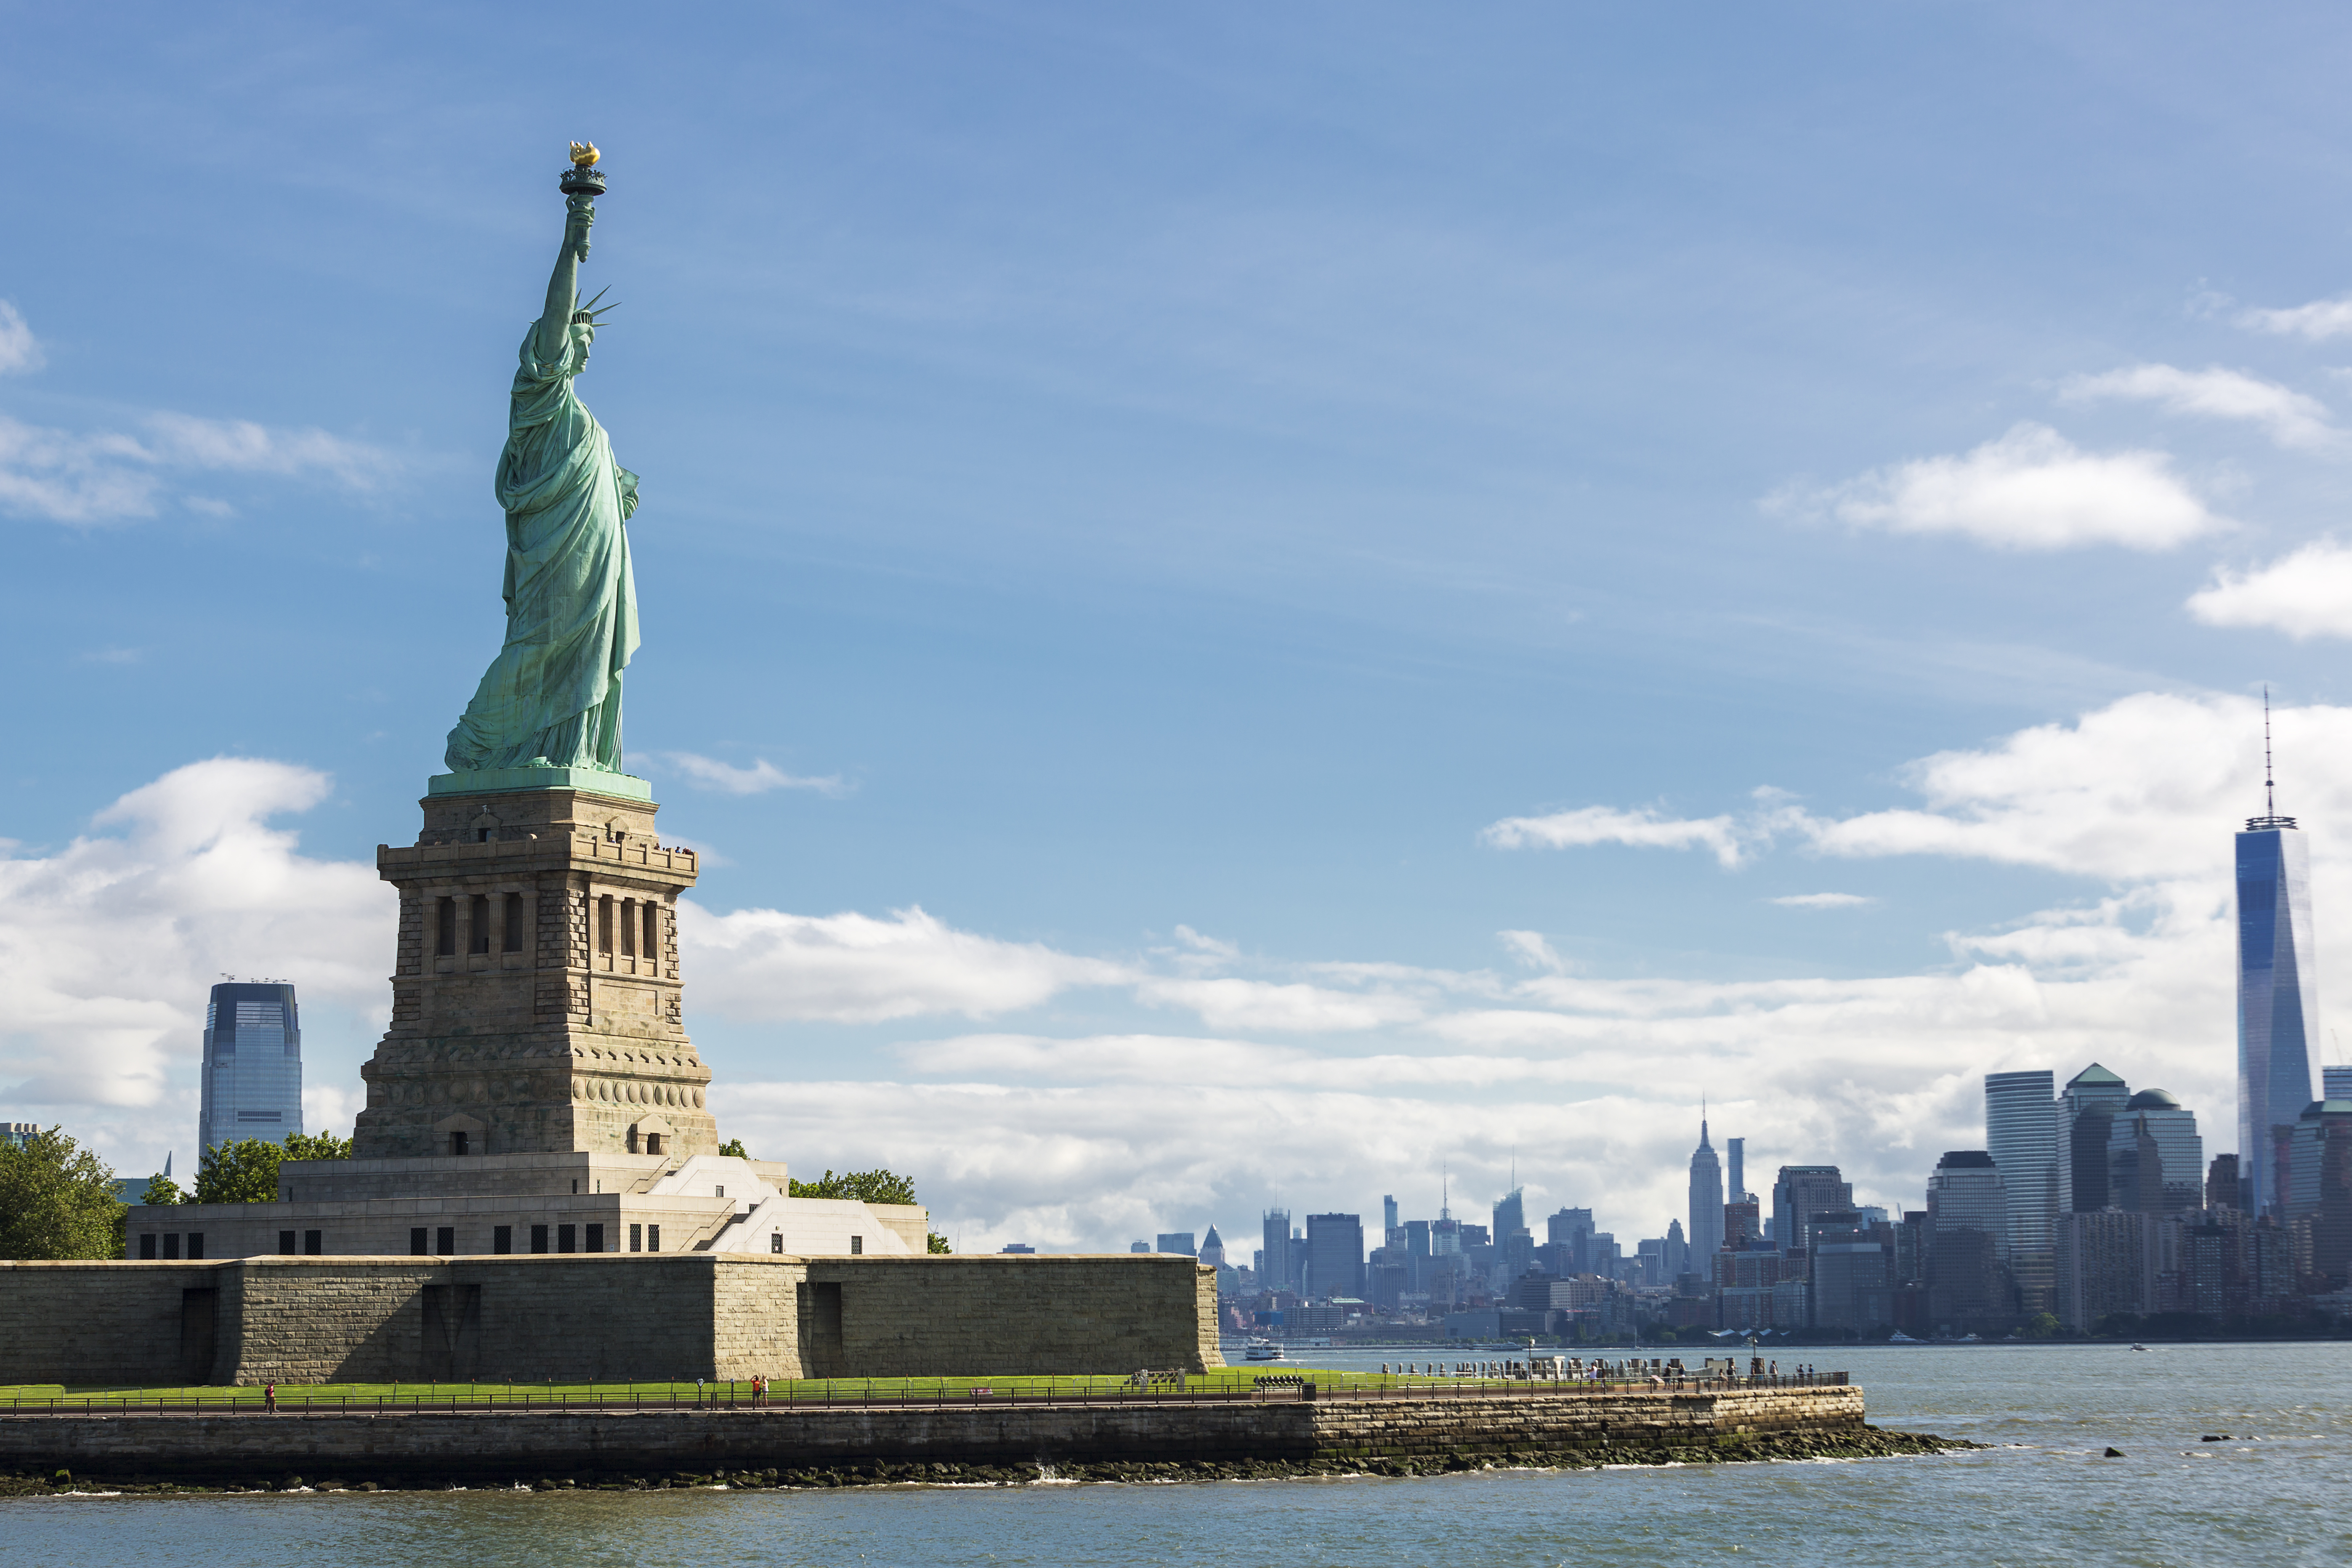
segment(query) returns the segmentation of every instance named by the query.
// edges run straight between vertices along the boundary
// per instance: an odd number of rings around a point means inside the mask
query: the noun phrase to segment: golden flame
[[[593,166],[598,162],[601,155],[598,149],[593,144],[575,141],[571,142],[571,161],[576,167],[584,169]]]

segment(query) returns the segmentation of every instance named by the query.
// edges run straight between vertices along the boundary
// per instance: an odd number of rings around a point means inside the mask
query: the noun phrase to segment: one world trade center
[[[2238,1125],[2242,1206],[2250,1215],[2285,1214],[2287,1135],[2313,1098],[2307,1031],[2317,1020],[2308,846],[2293,818],[2276,815],[2265,711],[2266,813],[2235,836],[2238,913]]]

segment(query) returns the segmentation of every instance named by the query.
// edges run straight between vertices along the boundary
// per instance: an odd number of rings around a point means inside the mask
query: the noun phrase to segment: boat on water
[[[1246,1362],[1279,1362],[1285,1359],[1284,1347],[1280,1342],[1258,1337],[1249,1339],[1244,1348],[1244,1358]]]

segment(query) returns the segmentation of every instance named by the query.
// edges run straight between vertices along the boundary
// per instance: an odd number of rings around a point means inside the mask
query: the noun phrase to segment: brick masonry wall
[[[801,1467],[877,1459],[1027,1465],[1059,1461],[1306,1459],[1374,1452],[1390,1457],[1522,1447],[1693,1446],[1753,1430],[1836,1434],[1860,1426],[1862,1391],[1846,1388],[1690,1395],[1671,1410],[1659,1396],[1567,1394],[1428,1400],[907,1407],[312,1415],[50,1416],[0,1415],[0,1468],[66,1469],[104,1475],[286,1475],[359,1480],[473,1474],[488,1478]]]
[[[859,1258],[626,1253],[459,1258],[262,1257],[202,1263],[0,1263],[0,1382],[69,1384],[445,1381],[642,1381],[721,1378],[965,1376],[1202,1369],[1217,1363],[1213,1273],[1180,1258]]]

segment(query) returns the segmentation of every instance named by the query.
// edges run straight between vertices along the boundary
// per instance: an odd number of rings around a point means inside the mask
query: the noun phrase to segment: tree
[[[126,1207],[113,1196],[114,1172],[56,1127],[31,1134],[23,1143],[0,1142],[0,1256],[21,1260],[113,1259],[121,1256]]]
[[[194,1199],[198,1204],[274,1202],[278,1198],[278,1166],[285,1160],[350,1159],[352,1142],[329,1132],[312,1136],[290,1134],[283,1143],[257,1139],[247,1139],[219,1145],[203,1152]]]
[[[191,1201],[187,1194],[169,1176],[160,1173],[149,1178],[142,1202],[151,1206],[165,1206],[181,1205]]]
[[[747,1160],[751,1158],[740,1138],[730,1140],[721,1145],[718,1152],[722,1157],[730,1157]]]
[[[2045,1340],[2053,1337],[2061,1326],[2060,1321],[2054,1314],[2044,1311],[2032,1316],[2024,1326],[2025,1337],[2037,1340]]]
[[[937,1232],[928,1232],[928,1253],[935,1255],[951,1255],[951,1248],[946,1237]]]
[[[885,1169],[845,1173],[837,1176],[828,1168],[818,1181],[806,1183],[788,1177],[788,1195],[793,1197],[854,1200],[875,1204],[914,1205],[919,1203],[909,1180]]]

